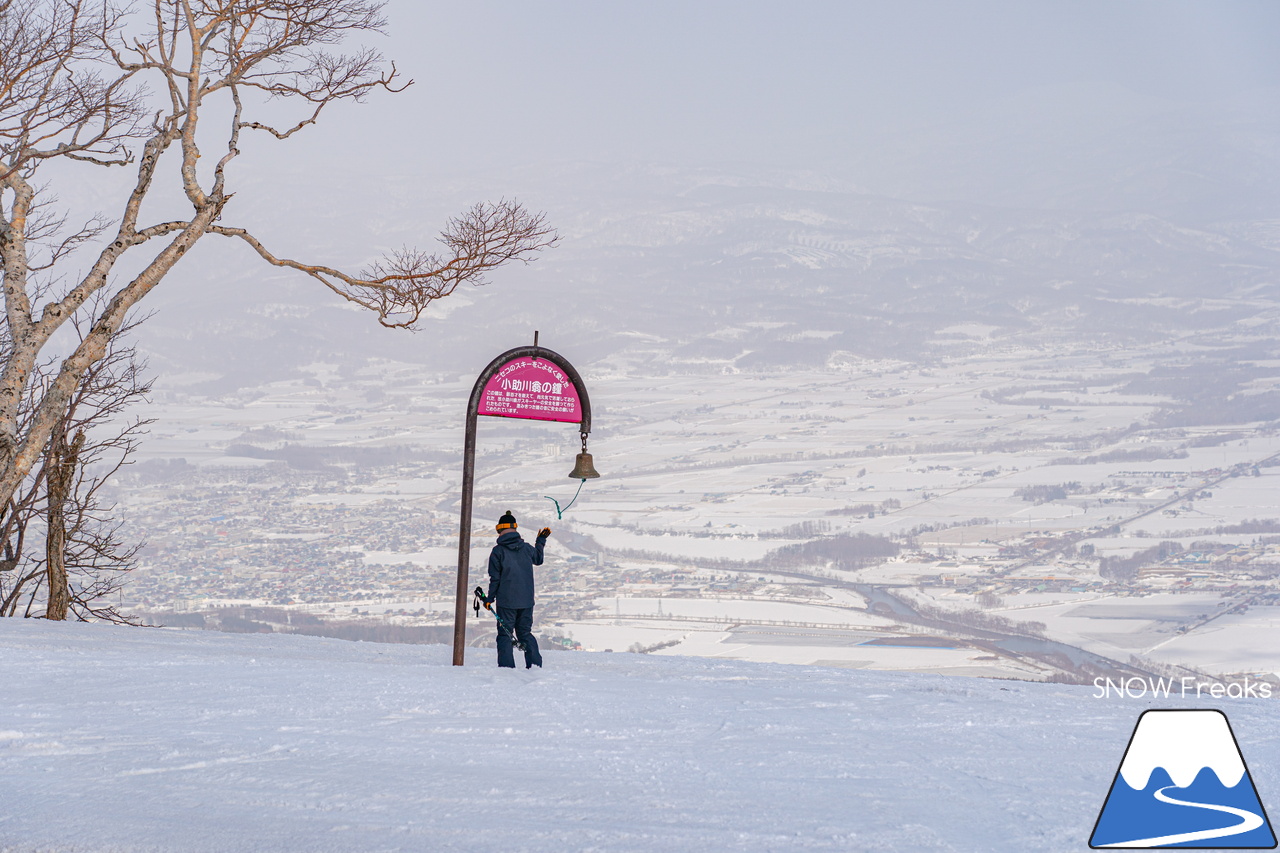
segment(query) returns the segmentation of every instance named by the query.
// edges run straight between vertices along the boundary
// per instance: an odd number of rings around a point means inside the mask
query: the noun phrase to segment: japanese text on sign
[[[486,383],[481,396],[478,415],[567,422],[582,422],[582,411],[578,393],[572,382],[560,368],[545,359],[521,358],[514,359],[501,367]]]

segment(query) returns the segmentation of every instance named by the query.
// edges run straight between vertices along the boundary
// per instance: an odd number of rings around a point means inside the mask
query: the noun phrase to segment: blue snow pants
[[[530,668],[535,665],[541,667],[543,663],[536,639],[531,632],[533,617],[533,608],[515,608],[497,607],[497,614],[505,625],[514,630],[516,638],[526,646],[524,653],[526,668]],[[515,668],[512,639],[509,632],[499,627],[497,638],[498,667]]]

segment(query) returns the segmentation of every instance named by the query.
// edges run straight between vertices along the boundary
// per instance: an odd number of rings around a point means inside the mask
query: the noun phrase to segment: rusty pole
[[[581,412],[580,432],[584,441],[591,428],[591,410],[589,398],[581,377],[573,366],[559,354],[538,346],[535,334],[535,345],[511,349],[495,358],[478,376],[469,400],[466,421],[461,499],[457,580],[452,665],[462,666],[464,662],[465,637],[468,599],[470,594],[469,564],[474,486],[474,466],[479,408],[483,391],[490,378],[509,362],[518,358],[526,357],[547,359],[560,368],[574,385],[579,397]]]

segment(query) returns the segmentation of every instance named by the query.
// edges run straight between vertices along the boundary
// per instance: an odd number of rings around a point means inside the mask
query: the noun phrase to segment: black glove
[[[551,529],[548,527],[543,527],[538,533],[538,538],[548,538],[551,534]]]

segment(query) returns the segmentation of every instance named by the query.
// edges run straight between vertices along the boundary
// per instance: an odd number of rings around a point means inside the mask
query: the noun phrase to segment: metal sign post
[[[511,349],[498,356],[481,372],[473,387],[468,406],[465,433],[453,653],[453,666],[463,666],[464,656],[467,601],[470,594],[469,573],[475,452],[478,415],[573,423],[578,423],[585,453],[586,440],[591,428],[591,410],[587,391],[576,369],[563,357],[538,345],[536,332],[534,345]]]

